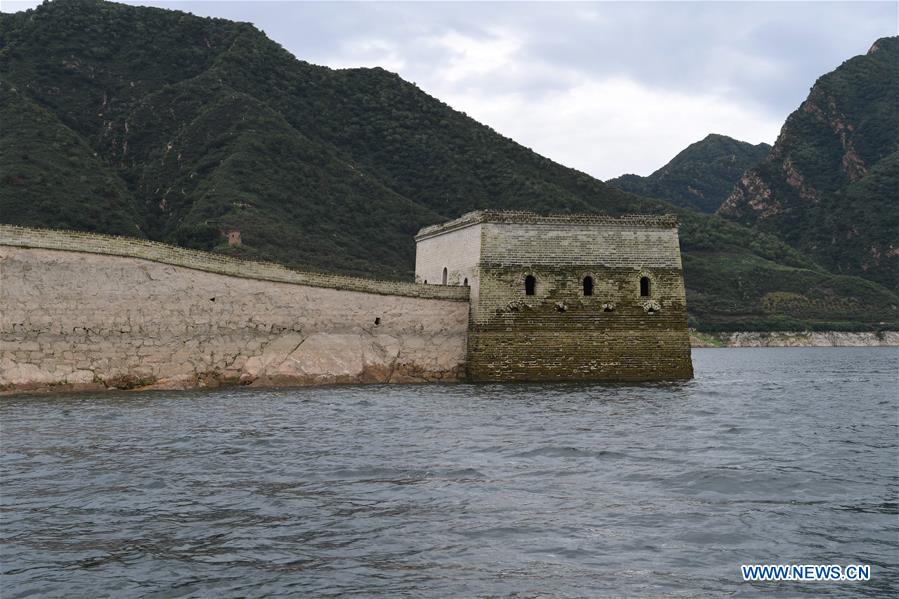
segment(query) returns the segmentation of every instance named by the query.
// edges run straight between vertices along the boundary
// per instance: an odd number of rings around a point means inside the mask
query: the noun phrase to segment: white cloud
[[[686,146],[705,137],[711,131],[754,143],[773,141],[781,125],[779,121],[717,96],[700,93],[690,95],[651,88],[629,79],[616,78],[596,81],[585,80],[563,91],[545,95],[537,99],[521,93],[501,94],[486,94],[473,91],[458,93],[447,87],[435,92],[452,106],[491,126],[499,132],[561,163],[605,179],[629,172],[646,175],[665,163]]]
[[[754,143],[774,142],[785,115],[775,114],[738,93],[724,85],[686,92],[622,76],[601,77],[576,68],[522,55],[533,32],[515,31],[508,28],[493,28],[466,35],[456,30],[406,40],[405,53],[410,59],[399,74],[417,83],[423,90],[537,152],[563,164],[605,179],[628,173],[646,175],[659,168],[682,149],[714,132]],[[754,67],[773,76],[778,65],[766,60],[734,52],[730,62],[743,68]],[[415,52],[417,47],[438,47],[440,54]],[[365,46],[382,47],[387,43],[370,41]]]
[[[439,48],[447,50],[450,56],[447,62],[440,70],[441,77],[448,85],[491,74],[515,67],[516,53],[521,49],[521,42],[515,39],[510,33],[500,30],[493,30],[488,37],[476,38],[462,34],[456,31],[449,31],[430,42]]]

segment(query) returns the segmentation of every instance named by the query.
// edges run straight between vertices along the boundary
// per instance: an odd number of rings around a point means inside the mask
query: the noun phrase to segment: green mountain
[[[771,151],[771,146],[763,143],[754,145],[721,135],[711,134],[702,140],[692,144],[678,154],[668,163],[647,177],[628,174],[606,181],[606,184],[639,195],[665,200],[677,206],[705,213],[714,213],[729,196],[743,172],[759,163]]]
[[[832,271],[861,276],[893,289],[899,289],[899,36],[877,40],[866,55],[856,56],[817,80],[806,100],[788,118],[769,156],[762,163],[743,174],[733,192],[719,210],[719,215],[776,235]]]
[[[414,268],[414,233],[420,228],[478,208],[517,209],[551,212],[675,213],[679,215],[692,323],[708,330],[833,329],[897,327],[899,297],[881,286],[855,277],[835,276],[772,235],[761,234],[713,215],[703,215],[612,188],[583,173],[561,166],[502,136],[383,69],[332,70],[298,60],[249,24],[197,17],[185,13],[89,0],[57,0],[25,12],[0,15],[0,142],[3,170],[0,174],[0,221],[133,235],[241,256],[278,261],[293,267],[408,280]],[[240,230],[242,246],[229,247],[224,232]]]

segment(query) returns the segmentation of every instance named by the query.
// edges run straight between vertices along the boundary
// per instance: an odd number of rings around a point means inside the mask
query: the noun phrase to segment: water
[[[762,591],[782,596],[895,596],[899,592],[898,349],[759,349],[694,351],[696,380],[683,383],[634,385],[388,386],[133,393],[0,399],[2,422],[2,597],[75,597],[408,596],[473,597],[755,596]],[[871,582],[743,583],[741,563],[871,563]]]

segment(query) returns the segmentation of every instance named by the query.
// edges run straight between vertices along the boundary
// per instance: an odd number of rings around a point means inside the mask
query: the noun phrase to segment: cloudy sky
[[[897,2],[499,2],[404,2],[196,1],[130,3],[186,10],[195,14],[252,22],[300,59],[332,67],[382,66],[417,84],[423,90],[519,142],[559,162],[605,179],[625,173],[649,174],[689,144],[713,131],[751,142],[773,142],[785,117],[803,101],[815,79],[850,57],[865,52],[876,38],[897,34],[899,11]],[[39,3],[2,1],[3,11],[23,10]]]

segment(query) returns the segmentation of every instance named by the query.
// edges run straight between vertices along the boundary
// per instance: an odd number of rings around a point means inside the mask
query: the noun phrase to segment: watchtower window
[[[648,297],[650,294],[650,279],[647,277],[642,277],[640,280],[640,293],[641,297]]]
[[[583,280],[583,296],[592,296],[594,288],[594,282],[592,276],[586,276]]]
[[[527,275],[525,278],[525,291],[526,295],[531,296],[535,295],[536,283],[536,278],[532,275]]]
[[[463,282],[463,286],[468,286],[468,279],[466,278],[464,278]]]
[[[444,267],[442,275],[442,283],[443,285],[447,285],[448,277],[448,271],[446,267]]]

